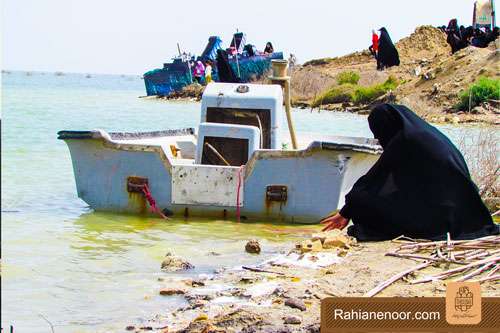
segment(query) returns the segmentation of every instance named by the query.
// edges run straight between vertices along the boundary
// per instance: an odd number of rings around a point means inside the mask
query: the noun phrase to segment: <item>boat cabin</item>
[[[100,131],[59,131],[59,138],[67,143],[71,153],[78,195],[95,210],[148,214],[153,202],[164,215],[215,217],[222,218],[235,217],[275,219],[288,222],[315,223],[343,204],[345,195],[355,181],[375,163],[382,149],[372,139],[316,135],[304,136],[298,149],[288,150],[283,148],[290,140],[283,104],[283,89],[278,85],[211,83],[205,89],[202,100],[200,124],[196,132],[193,128],[150,132],[125,133]]]
[[[210,83],[203,94],[201,109],[201,122],[198,133],[196,164],[203,164],[240,166],[245,164],[256,149],[281,149],[281,140],[280,133],[282,121],[284,116],[282,88],[276,85]]]

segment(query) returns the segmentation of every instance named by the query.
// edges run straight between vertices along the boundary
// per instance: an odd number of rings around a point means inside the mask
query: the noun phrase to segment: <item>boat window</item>
[[[269,109],[249,109],[231,108],[209,107],[207,109],[207,122],[217,123],[234,124],[254,126],[258,128],[262,127],[261,130],[263,140],[262,144],[262,148],[267,149],[271,149],[271,114]]]
[[[247,139],[216,137],[205,136],[201,164],[208,165],[227,165],[226,162],[232,166],[240,166],[246,164],[248,160],[248,146],[249,144]]]

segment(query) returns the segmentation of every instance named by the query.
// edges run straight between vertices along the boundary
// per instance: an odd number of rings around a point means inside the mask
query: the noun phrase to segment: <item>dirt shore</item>
[[[500,39],[492,43],[486,48],[477,48],[470,46],[452,55],[444,33],[438,29],[431,26],[419,26],[411,35],[400,40],[395,44],[400,56],[401,64],[382,71],[376,71],[376,62],[367,49],[341,57],[312,60],[295,69],[292,76],[292,95],[296,104],[308,106],[314,98],[330,88],[337,85],[336,78],[339,73],[347,71],[357,72],[360,76],[359,85],[366,86],[382,83],[391,76],[397,79],[399,83],[397,88],[366,105],[356,105],[351,103],[322,105],[322,109],[366,113],[372,106],[382,102],[394,102],[406,105],[424,119],[434,123],[475,123],[500,124],[500,112],[498,101],[493,101],[464,112],[457,110],[455,106],[459,101],[459,95],[480,77],[484,76],[496,79],[500,78],[499,66],[500,54],[497,47],[500,43]]]
[[[257,268],[258,272],[239,267],[219,272],[209,277],[202,277],[198,280],[160,279],[157,290],[163,295],[179,295],[185,298],[187,305],[168,313],[157,314],[139,325],[131,323],[127,330],[136,332],[149,331],[186,333],[191,332],[319,332],[320,301],[325,297],[362,296],[383,281],[408,268],[416,266],[418,261],[385,256],[386,253],[396,248],[399,244],[388,241],[383,242],[355,244],[343,249],[336,248],[307,253],[300,255],[294,250],[274,258],[263,258],[262,264],[250,268]],[[445,283],[440,281],[410,285],[406,280],[399,280],[375,296],[416,297],[432,296],[436,297],[445,296]],[[482,283],[482,295],[500,297],[499,281]],[[410,277],[411,278],[442,271],[450,267],[442,264],[427,268]],[[290,244],[290,249],[295,249],[295,244]]]

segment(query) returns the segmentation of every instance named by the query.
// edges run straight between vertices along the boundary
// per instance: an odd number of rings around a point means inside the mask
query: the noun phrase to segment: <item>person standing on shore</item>
[[[400,62],[399,56],[398,52],[391,39],[385,27],[383,27],[378,31],[380,31],[380,35],[378,43],[377,66],[377,70],[382,70],[389,67],[395,66],[399,66]]]
[[[372,30],[372,45],[369,46],[369,49],[372,55],[376,60],[378,56],[379,42],[379,38],[375,30]]]
[[[199,59],[196,63],[194,70],[194,77],[197,82],[197,83],[201,84],[202,82],[202,78],[204,77],[205,69],[204,65],[203,64]]]
[[[449,23],[447,28],[446,29],[447,37],[447,41],[450,46],[451,46],[451,50],[452,54],[453,54],[462,48],[461,46],[461,42],[462,38],[461,32],[458,26],[457,19],[452,19]]]
[[[289,63],[289,68],[292,69],[297,63],[297,59],[295,55],[291,53],[290,54],[288,61]]]
[[[208,83],[212,82],[212,68],[210,60],[208,60],[206,61],[205,70],[205,80],[206,84],[210,84]]]

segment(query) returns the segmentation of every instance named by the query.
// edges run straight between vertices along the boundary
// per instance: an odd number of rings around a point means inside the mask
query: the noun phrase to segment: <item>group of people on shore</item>
[[[484,48],[499,37],[499,28],[494,26],[493,30],[489,27],[474,28],[473,26],[465,27],[463,25],[459,26],[457,19],[453,18],[449,23],[447,27],[443,26],[439,27],[440,30],[447,34],[447,42],[451,48],[452,54],[471,45],[475,47]]]
[[[208,59],[204,64],[201,60],[197,60],[195,64],[192,65],[193,73],[193,80],[200,84],[204,82],[207,84],[211,82],[212,82],[212,62]]]
[[[377,61],[377,70],[383,70],[386,68],[394,66],[399,66],[400,62],[399,56],[398,52],[391,39],[385,27],[379,28],[380,36],[372,29],[372,45],[368,48]]]
[[[489,27],[475,28],[471,26],[467,27],[458,25],[457,19],[451,19],[447,27],[443,26],[439,27],[440,30],[447,34],[447,41],[451,48],[452,54],[470,45],[475,47],[484,48],[497,39],[500,35],[500,31],[498,27],[491,28]],[[397,50],[392,41],[385,27],[381,27],[379,36],[375,30],[372,30],[372,43],[368,49],[377,61],[377,70],[383,70],[389,67],[400,65],[399,55]]]
[[[237,83],[239,80],[232,69],[229,64],[229,53],[225,50],[221,49],[217,50],[216,67],[220,82],[230,82]],[[212,73],[213,63],[210,59],[203,62],[200,59],[195,62],[191,62],[190,65],[192,72],[193,81],[199,84],[207,84],[212,82]],[[274,52],[273,44],[267,41],[263,54],[268,55]],[[244,47],[249,56],[253,56],[255,52],[252,45],[249,44]]]

